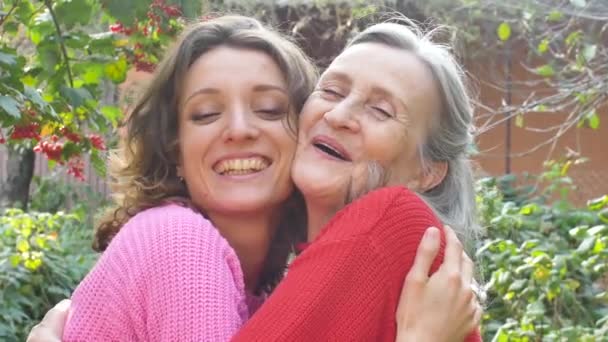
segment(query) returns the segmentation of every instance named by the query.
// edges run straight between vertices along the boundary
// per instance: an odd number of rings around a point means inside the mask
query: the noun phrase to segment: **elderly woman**
[[[129,120],[127,141],[121,158],[115,161],[119,193],[118,210],[103,224],[97,235],[97,245],[107,248],[96,266],[76,290],[64,337],[68,340],[227,340],[247,321],[282,275],[288,248],[297,232],[300,191],[306,205],[308,240],[313,242],[293,264],[283,282],[236,338],[246,340],[299,340],[316,338],[338,340],[394,340],[400,338],[436,338],[443,327],[450,333],[441,340],[460,339],[480,320],[468,284],[472,270],[455,241],[447,251],[448,259],[438,277],[452,297],[443,297],[460,314],[438,322],[418,311],[421,300],[408,295],[409,289],[421,294],[438,282],[426,279],[432,251],[405,284],[397,323],[394,318],[405,276],[413,267],[415,252],[428,226],[441,226],[431,209],[416,194],[397,185],[404,185],[423,196],[443,220],[461,231],[472,226],[472,181],[463,150],[470,139],[471,112],[458,68],[445,50],[404,27],[385,24],[365,30],[329,67],[313,92],[314,77],[311,66],[298,49],[252,19],[222,18],[195,26],[184,35],[159,68],[153,82]],[[298,141],[293,168],[291,162],[297,146],[286,125],[300,112]],[[438,246],[437,230],[430,230],[428,246]],[[356,199],[376,186],[391,186]],[[299,191],[293,192],[289,169]],[[431,297],[421,308],[434,305]],[[426,329],[436,323],[441,329]]]

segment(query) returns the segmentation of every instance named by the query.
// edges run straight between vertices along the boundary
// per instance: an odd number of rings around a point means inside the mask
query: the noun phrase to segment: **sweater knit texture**
[[[396,337],[396,310],[405,277],[413,265],[418,246],[426,229],[432,226],[442,227],[432,210],[414,193],[402,187],[391,187],[374,191],[354,202],[342,210],[325,226],[320,234],[291,265],[285,278],[273,293],[233,339],[233,341],[379,341],[394,342]],[[442,230],[440,253],[432,265],[431,273],[435,272],[443,261],[445,245],[445,236]],[[467,337],[468,342],[481,341],[480,333],[476,330]]]
[[[249,316],[260,306],[261,299],[247,296],[241,268],[235,252],[206,218],[189,209],[175,205],[154,208],[141,212],[130,220],[115,237],[94,268],[75,291],[70,314],[64,332],[64,341],[228,341],[234,336],[233,341],[394,341],[396,334],[395,312],[404,279],[413,264],[417,248],[426,229],[440,224],[430,209],[413,193],[403,188],[396,187],[377,190],[357,200],[339,212],[323,230],[319,237],[292,263],[285,278],[250,320]],[[432,268],[433,273],[442,262],[445,239],[442,233],[441,251]],[[481,341],[478,332],[473,332],[466,341]]]
[[[63,341],[228,341],[249,317],[248,303],[254,310],[260,303],[246,295],[242,271],[236,254],[211,223],[201,215],[187,208],[173,204],[145,210],[128,221],[114,238],[93,269],[79,285],[72,296],[72,305],[63,336]]]

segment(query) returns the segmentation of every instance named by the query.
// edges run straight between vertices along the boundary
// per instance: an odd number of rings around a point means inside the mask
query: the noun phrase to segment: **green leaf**
[[[536,68],[535,72],[539,75],[545,77],[550,77],[554,75],[555,73],[553,68],[550,64],[546,64],[542,66]]]
[[[585,0],[570,0],[570,3],[575,6],[581,8],[585,7],[587,5]]]
[[[28,242],[26,241],[28,240],[21,240],[17,243],[16,247],[18,251],[23,253],[29,251],[30,247]]]
[[[19,104],[14,98],[2,95],[0,97],[0,107],[8,114],[13,117],[17,119],[21,117],[21,113],[19,109]]]
[[[596,236],[601,233],[602,233],[608,229],[608,226],[604,225],[598,225],[591,228],[587,231],[587,234],[591,236]]]
[[[596,111],[595,110],[591,110],[586,116],[586,119],[588,122],[590,128],[594,130],[597,130],[599,127],[600,123],[600,119]]]
[[[24,91],[24,95],[38,107],[38,108],[43,109],[47,106],[47,103],[43,100],[41,96],[36,89],[33,88],[28,86],[25,86]]]
[[[593,199],[588,201],[587,204],[588,209],[592,211],[596,211],[601,209],[605,206],[608,205],[608,195],[605,195],[598,198]]]
[[[597,237],[593,236],[585,239],[579,246],[576,251],[576,252],[580,253],[584,253],[590,251],[593,247],[595,243],[596,238]]]
[[[42,264],[42,260],[38,258],[34,259],[29,259],[24,262],[24,266],[29,270],[34,271],[38,269]]]
[[[119,108],[115,106],[103,106],[100,111],[103,115],[111,122],[114,127],[117,127],[120,120],[123,116],[122,110]]]
[[[73,28],[77,24],[86,25],[90,22],[93,7],[89,0],[63,0],[58,2],[55,8],[55,13],[62,25],[69,29]]]
[[[598,213],[598,216],[602,222],[607,223],[608,223],[608,208],[606,208],[602,210]]]
[[[144,18],[148,10],[151,1],[149,0],[144,1],[140,0],[102,0],[101,2],[111,16],[115,18],[125,26],[131,26],[137,18]],[[192,3],[196,1],[188,1]]]
[[[9,259],[12,267],[16,267],[20,264],[21,260],[21,256],[18,254],[12,254]]]
[[[552,10],[547,17],[547,20],[551,22],[553,22],[560,21],[563,17],[563,13],[557,10]]]
[[[547,39],[543,39],[539,44],[537,48],[537,52],[542,55],[543,54],[548,51],[549,45],[549,40]]]
[[[12,54],[8,54],[6,53],[0,52],[0,64],[3,64],[10,67],[16,65],[17,61],[17,56]]]
[[[128,64],[125,58],[121,58],[106,66],[104,70],[105,75],[116,84],[123,83],[126,78],[127,73],[128,69]]]
[[[91,153],[91,162],[95,170],[101,178],[106,176],[106,165],[103,159],[99,156],[99,152],[97,150],[93,150]]]
[[[193,19],[199,17],[202,13],[202,7],[203,1],[178,0],[172,0],[168,2],[179,5],[182,11],[184,17]]]
[[[511,283],[511,284],[508,289],[508,291],[519,291],[525,287],[527,285],[528,281],[527,279],[518,279]]]
[[[581,31],[575,31],[573,32],[572,32],[566,37],[565,42],[568,47],[570,47],[579,42],[582,35]]]
[[[506,41],[510,38],[511,34],[511,28],[509,24],[505,22],[504,22],[500,24],[497,29],[497,34],[500,40],[502,41]]]
[[[87,100],[91,100],[92,97],[88,90],[84,88],[71,88],[64,85],[60,90],[61,94],[66,98],[69,104],[75,108],[79,107],[84,106]]]
[[[586,44],[582,52],[584,57],[587,62],[590,62],[596,55],[597,49],[597,45],[591,44]]]

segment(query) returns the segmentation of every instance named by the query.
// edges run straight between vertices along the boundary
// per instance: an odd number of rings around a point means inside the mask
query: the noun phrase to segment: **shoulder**
[[[141,212],[132,217],[121,229],[114,240],[135,239],[144,242],[151,243],[156,242],[165,244],[165,247],[172,243],[178,243],[190,241],[204,242],[206,244],[215,244],[219,247],[223,248],[227,248],[228,244],[214,225],[206,218],[201,214],[189,208],[175,204],[169,204],[148,209]]]
[[[394,186],[375,190],[361,197],[338,212],[325,227],[319,239],[328,239],[343,238],[362,235],[367,235],[380,229],[386,229],[387,224],[394,229],[400,229],[405,221],[418,221],[421,217],[425,224],[437,221],[431,208],[414,192],[402,186]]]

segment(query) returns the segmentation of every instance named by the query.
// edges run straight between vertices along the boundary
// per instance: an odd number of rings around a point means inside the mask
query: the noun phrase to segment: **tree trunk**
[[[30,184],[33,176],[35,161],[35,152],[30,148],[22,148],[16,149],[8,148],[7,175],[6,181],[0,184],[0,208],[14,207],[18,207],[26,210],[28,205]]]

